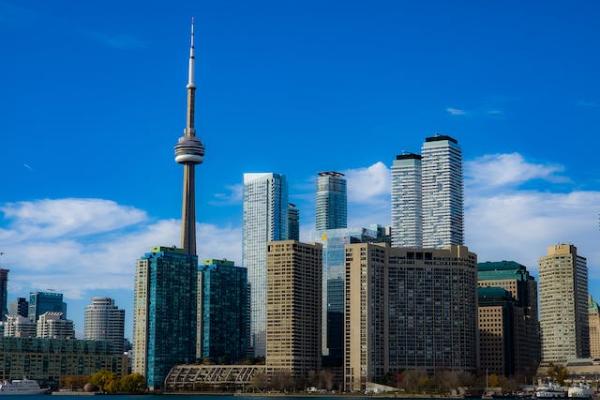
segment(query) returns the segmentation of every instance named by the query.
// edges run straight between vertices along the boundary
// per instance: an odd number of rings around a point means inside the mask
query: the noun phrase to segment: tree
[[[331,391],[333,387],[334,375],[332,371],[328,369],[324,369],[319,372],[318,382],[319,380],[319,387],[328,390],[326,391]]]
[[[111,383],[117,381],[117,377],[115,373],[105,370],[101,370],[93,374],[90,378],[90,383],[95,386],[98,387],[101,392],[108,393],[112,393],[108,390],[114,390],[116,386],[118,389],[118,381],[116,385]]]
[[[402,373],[401,387],[410,393],[415,393],[422,390],[429,384],[429,380],[428,376],[426,372],[422,370],[407,370]]]
[[[286,391],[294,386],[294,382],[292,377],[290,373],[286,371],[277,371],[272,375],[271,380],[271,387],[276,390],[281,391]]]
[[[143,375],[136,373],[123,376],[119,381],[119,391],[126,393],[141,393],[145,392],[146,388],[146,381]]]
[[[251,385],[254,389],[262,392],[263,391],[267,388],[268,384],[268,379],[265,373],[260,372],[258,373],[252,377],[251,381]]]
[[[497,387],[500,385],[500,381],[499,377],[495,374],[490,374],[488,377],[488,387]]]
[[[69,375],[61,377],[60,382],[60,387],[65,389],[74,390],[79,390],[83,388],[88,381],[91,378],[87,376]]]
[[[563,385],[568,376],[568,370],[563,366],[559,365],[555,365],[551,363],[548,368],[547,371],[547,375],[551,378],[556,381],[560,384]]]

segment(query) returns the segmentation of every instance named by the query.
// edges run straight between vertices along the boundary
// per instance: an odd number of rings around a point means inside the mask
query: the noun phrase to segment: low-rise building
[[[4,324],[4,336],[9,337],[16,337],[27,338],[36,336],[36,323],[27,318],[20,315],[9,315],[6,320]]]
[[[69,320],[63,319],[63,314],[60,312],[46,312],[39,316],[37,323],[37,337],[43,338],[64,339],[75,339],[75,334],[73,321]]]

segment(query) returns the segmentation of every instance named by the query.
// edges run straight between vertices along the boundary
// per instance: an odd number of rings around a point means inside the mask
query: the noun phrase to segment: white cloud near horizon
[[[447,113],[454,116],[461,116],[466,115],[466,110],[453,107],[447,107],[446,110]]]

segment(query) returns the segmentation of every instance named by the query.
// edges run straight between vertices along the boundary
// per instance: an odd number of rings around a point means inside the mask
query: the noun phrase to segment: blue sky
[[[11,298],[27,293],[32,287],[64,290],[77,326],[81,331],[83,307],[93,294],[109,294],[130,311],[135,258],[154,243],[176,243],[181,191],[181,169],[173,160],[173,147],[184,126],[188,34],[191,15],[197,20],[198,131],[207,148],[206,161],[197,171],[199,236],[199,254],[240,260],[240,183],[243,172],[275,171],[288,175],[291,199],[301,207],[303,236],[309,238],[313,223],[313,176],[322,169],[347,171],[350,187],[350,223],[389,223],[389,164],[397,152],[418,151],[424,137],[440,131],[458,138],[465,157],[467,244],[484,259],[514,259],[533,267],[547,245],[557,241],[573,241],[588,258],[591,291],[600,293],[598,213],[600,209],[599,147],[600,101],[599,2],[589,1],[453,1],[324,1],[130,2],[0,1],[0,251],[7,253],[0,262],[11,269]]]

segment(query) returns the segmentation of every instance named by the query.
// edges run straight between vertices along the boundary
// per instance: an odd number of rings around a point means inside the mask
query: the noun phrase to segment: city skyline
[[[440,132],[458,138],[465,154],[467,186],[466,199],[466,244],[476,252],[482,261],[497,259],[497,254],[506,254],[537,272],[535,261],[550,243],[572,241],[588,258],[590,270],[590,290],[593,295],[599,287],[598,275],[594,276],[600,254],[592,245],[598,239],[597,210],[600,198],[594,165],[583,165],[567,154],[570,144],[558,154],[552,146],[544,145],[531,124],[537,121],[541,132],[548,127],[539,120],[519,117],[527,108],[515,101],[504,101],[504,111],[496,114],[470,106],[476,97],[462,100],[448,98],[445,103],[421,105],[423,112],[438,116],[432,120],[389,116],[381,127],[371,127],[372,131],[387,130],[386,145],[350,150],[342,146],[326,153],[329,158],[303,166],[295,156],[281,158],[276,151],[285,149],[286,141],[259,151],[251,145],[248,157],[239,153],[246,145],[240,136],[238,146],[227,146],[216,139],[221,133],[217,125],[227,123],[222,110],[211,113],[218,96],[211,87],[221,85],[219,81],[235,74],[218,75],[211,64],[220,56],[214,42],[204,40],[206,46],[201,50],[209,65],[202,68],[198,93],[201,119],[210,119],[202,129],[210,143],[211,165],[199,173],[199,212],[198,243],[200,258],[228,258],[241,262],[241,204],[238,196],[242,173],[258,169],[286,174],[290,183],[290,200],[300,208],[302,237],[308,237],[314,218],[314,182],[309,180],[319,170],[335,169],[345,173],[348,179],[349,227],[378,223],[389,225],[389,160],[404,150],[418,151],[420,142],[427,136]],[[51,104],[46,112],[33,117],[33,125],[57,143],[49,147],[52,158],[32,152],[40,164],[24,158],[19,145],[8,138],[7,149],[17,149],[6,156],[1,165],[8,178],[0,200],[3,217],[0,223],[1,266],[10,269],[9,302],[35,289],[54,288],[65,292],[69,305],[69,317],[75,320],[76,329],[81,333],[83,309],[93,295],[114,296],[119,306],[127,309],[128,326],[131,322],[132,262],[155,243],[179,244],[178,216],[180,171],[170,160],[174,129],[179,127],[182,91],[169,89],[164,114],[158,114],[158,126],[144,126],[151,138],[141,149],[124,137],[123,151],[142,151],[157,160],[143,170],[113,171],[110,158],[91,167],[85,163],[80,172],[67,172],[56,158],[68,158],[70,137],[57,134],[57,130],[74,126],[50,118]],[[532,241],[538,244],[494,250],[485,231],[501,226],[501,233]],[[124,134],[127,127],[122,116],[108,110],[105,120],[91,130],[111,128]],[[159,85],[166,85],[164,74],[179,80],[184,73],[177,50],[176,63],[154,75]],[[589,124],[598,114],[588,99],[579,99],[574,94],[572,103],[582,102],[567,121],[586,113]],[[200,34],[214,41],[218,31],[207,18],[215,9],[206,13],[194,12],[202,21]],[[95,131],[94,144],[100,157],[116,137]],[[150,55],[161,46],[149,40],[143,45],[127,49],[129,53]],[[17,113],[6,122],[3,131],[19,133],[25,126]],[[529,141],[522,141],[509,130],[520,123],[532,129]],[[328,123],[318,129],[329,129],[331,138],[323,137],[324,145],[348,132]],[[574,227],[564,233],[546,228],[565,223],[566,217],[573,217]],[[274,134],[258,133],[259,124],[255,121],[247,127],[259,142]],[[147,114],[136,111],[134,120],[156,121],[157,111]],[[519,219],[534,219],[542,223],[523,232]],[[49,77],[41,76],[39,85],[46,91],[53,86]],[[80,174],[92,174],[93,187],[76,179]],[[118,48],[98,50],[113,58],[122,56]],[[169,38],[166,47],[180,50],[182,40]],[[495,216],[498,207],[517,203],[517,207]],[[290,134],[300,134],[290,122],[279,122],[279,127],[288,126]],[[107,262],[99,269],[97,253],[108,254]],[[126,84],[117,80],[112,87],[114,97]],[[301,103],[285,115],[303,115]],[[19,31],[20,27],[0,23],[0,29]],[[345,125],[346,116],[334,114],[331,119]],[[82,126],[86,118],[73,116],[73,125]],[[474,229],[474,221],[485,221],[485,229]],[[234,243],[228,247],[214,246],[216,240]],[[395,85],[406,84],[404,79],[388,77]],[[134,61],[128,60],[120,73],[127,73]],[[23,94],[14,94],[17,106],[25,98]],[[537,214],[531,205],[540,205],[545,211]],[[377,121],[377,113],[371,109],[369,120]],[[42,253],[43,257],[32,257],[32,249]],[[175,24],[169,25],[176,34],[182,33]],[[484,146],[478,134],[490,139]],[[575,211],[568,211],[566,204],[575,204]],[[578,149],[583,158],[589,149]],[[502,132],[507,136],[501,142],[497,138]],[[71,104],[69,98],[61,97],[64,104]],[[46,129],[41,129],[49,119],[52,124]],[[360,137],[356,128],[350,137]],[[59,74],[53,78],[66,83]],[[590,225],[585,225],[585,216],[589,217]],[[263,105],[270,100],[262,95]],[[50,28],[44,22],[41,31]],[[566,213],[562,219],[554,214]],[[597,140],[587,133],[586,139]]]

